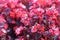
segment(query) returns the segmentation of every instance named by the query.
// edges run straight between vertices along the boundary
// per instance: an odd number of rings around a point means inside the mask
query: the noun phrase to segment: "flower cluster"
[[[60,40],[60,0],[0,0],[0,40]]]

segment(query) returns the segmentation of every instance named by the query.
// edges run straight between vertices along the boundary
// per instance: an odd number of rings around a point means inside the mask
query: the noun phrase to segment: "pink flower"
[[[33,32],[37,32],[37,31],[40,26],[39,24],[35,24],[33,27],[32,25],[31,32],[35,33]]]
[[[19,35],[24,28],[24,27],[21,26],[19,27],[15,30],[16,35]]]

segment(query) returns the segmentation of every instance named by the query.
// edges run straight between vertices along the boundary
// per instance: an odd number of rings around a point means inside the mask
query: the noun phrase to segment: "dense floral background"
[[[0,40],[60,40],[60,0],[0,0]]]

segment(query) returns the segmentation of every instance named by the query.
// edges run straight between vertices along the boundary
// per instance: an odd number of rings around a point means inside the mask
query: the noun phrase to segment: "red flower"
[[[13,18],[15,18],[15,13],[11,11],[10,13],[10,17]]]

